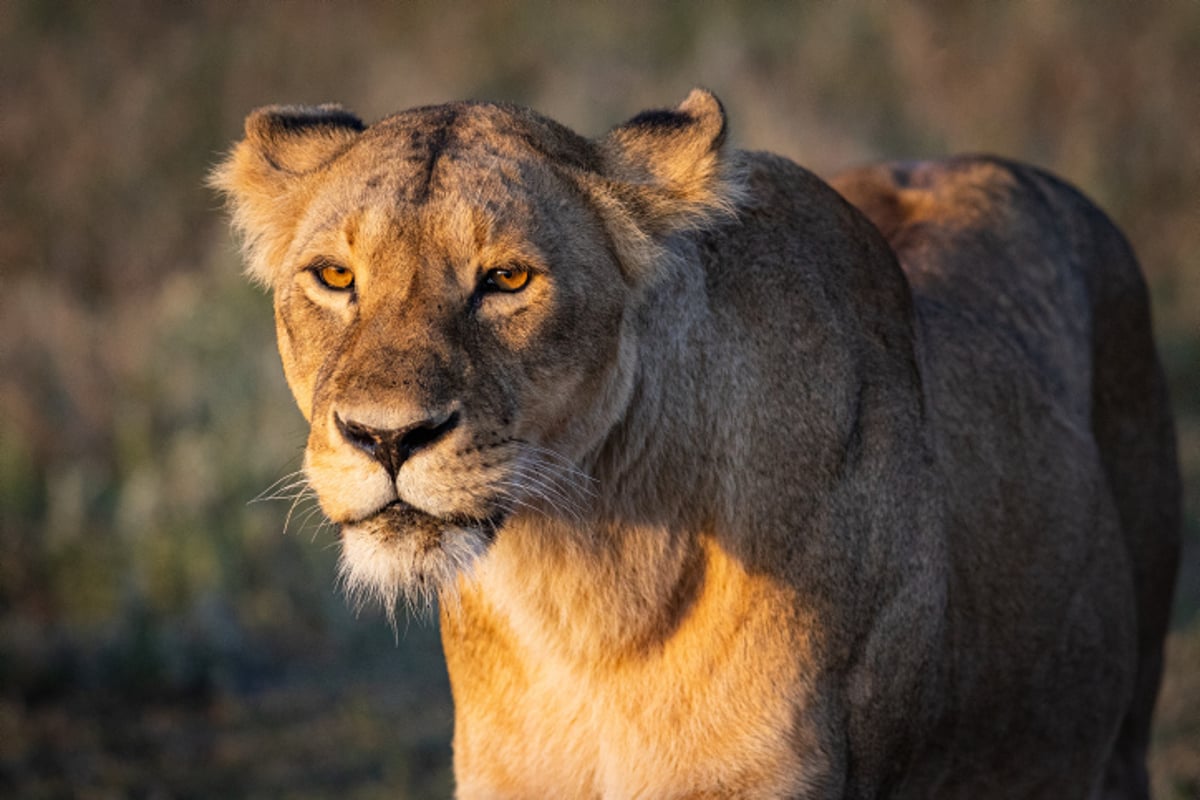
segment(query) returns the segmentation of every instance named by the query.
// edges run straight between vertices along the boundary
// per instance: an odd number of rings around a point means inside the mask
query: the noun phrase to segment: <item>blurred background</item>
[[[1200,3],[1056,2],[965,3],[621,2],[562,4],[529,2],[191,3],[0,2],[0,795],[7,797],[446,797],[450,791],[451,708],[435,623],[403,617],[395,633],[376,608],[355,615],[335,588],[336,538],[309,506],[299,505],[285,527],[288,501],[250,501],[299,465],[306,427],[285,388],[275,349],[269,297],[246,283],[218,200],[204,185],[205,173],[240,135],[243,116],[261,104],[341,102],[369,121],[405,107],[465,97],[528,104],[586,134],[597,134],[644,108],[674,105],[695,84],[715,89],[729,110],[734,145],[780,152],[823,174],[874,158],[988,151],[1033,162],[1066,176],[1106,209],[1133,241],[1152,285],[1160,350],[1171,379],[1187,493],[1186,551],[1152,756],[1158,798],[1200,798],[1200,149]]]

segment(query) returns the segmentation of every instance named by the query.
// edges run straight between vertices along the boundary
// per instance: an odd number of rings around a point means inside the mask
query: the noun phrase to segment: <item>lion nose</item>
[[[344,419],[335,411],[334,418],[337,428],[345,440],[378,461],[394,479],[404,462],[417,451],[433,443],[456,427],[459,419],[458,411],[453,411],[440,416],[429,418],[408,426],[394,429],[385,429],[369,426],[350,419]]]

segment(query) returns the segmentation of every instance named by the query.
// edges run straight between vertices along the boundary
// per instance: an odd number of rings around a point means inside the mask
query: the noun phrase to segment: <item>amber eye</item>
[[[353,288],[354,282],[354,271],[340,265],[326,262],[313,267],[312,270],[322,284],[329,289],[343,291]]]
[[[504,268],[497,268],[489,270],[485,279],[488,287],[503,292],[517,292],[524,288],[529,281],[530,273],[528,269],[518,266],[512,266]]]

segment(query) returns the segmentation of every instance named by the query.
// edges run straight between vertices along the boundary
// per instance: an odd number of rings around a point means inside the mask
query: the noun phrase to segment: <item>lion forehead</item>
[[[402,112],[372,125],[347,153],[339,173],[353,175],[367,188],[387,188],[398,202],[417,204],[428,202],[442,189],[492,188],[510,190],[530,182],[527,173],[554,163],[574,169],[595,170],[597,160],[590,142],[565,128],[524,109],[485,103],[457,103]]]
[[[398,119],[373,126],[371,134],[336,161],[313,186],[312,196],[292,246],[295,253],[326,246],[331,237],[361,251],[369,245],[390,247],[408,237],[426,253],[447,247],[452,257],[474,258],[484,249],[509,249],[513,260],[537,261],[542,251],[532,243],[533,234],[544,233],[542,249],[555,246],[556,230],[564,224],[577,227],[587,204],[579,201],[576,214],[566,212],[563,202],[568,196],[580,200],[576,187],[555,170],[555,166],[512,130],[494,131],[495,125],[480,126],[445,115],[413,124]]]

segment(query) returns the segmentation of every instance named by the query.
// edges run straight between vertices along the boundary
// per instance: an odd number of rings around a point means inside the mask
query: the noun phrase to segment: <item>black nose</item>
[[[379,462],[394,479],[403,463],[415,452],[432,443],[456,427],[459,417],[458,412],[449,413],[439,418],[429,418],[415,424],[395,429],[381,429],[365,425],[352,420],[345,420],[335,412],[334,417],[338,429],[346,441],[363,451]]]

